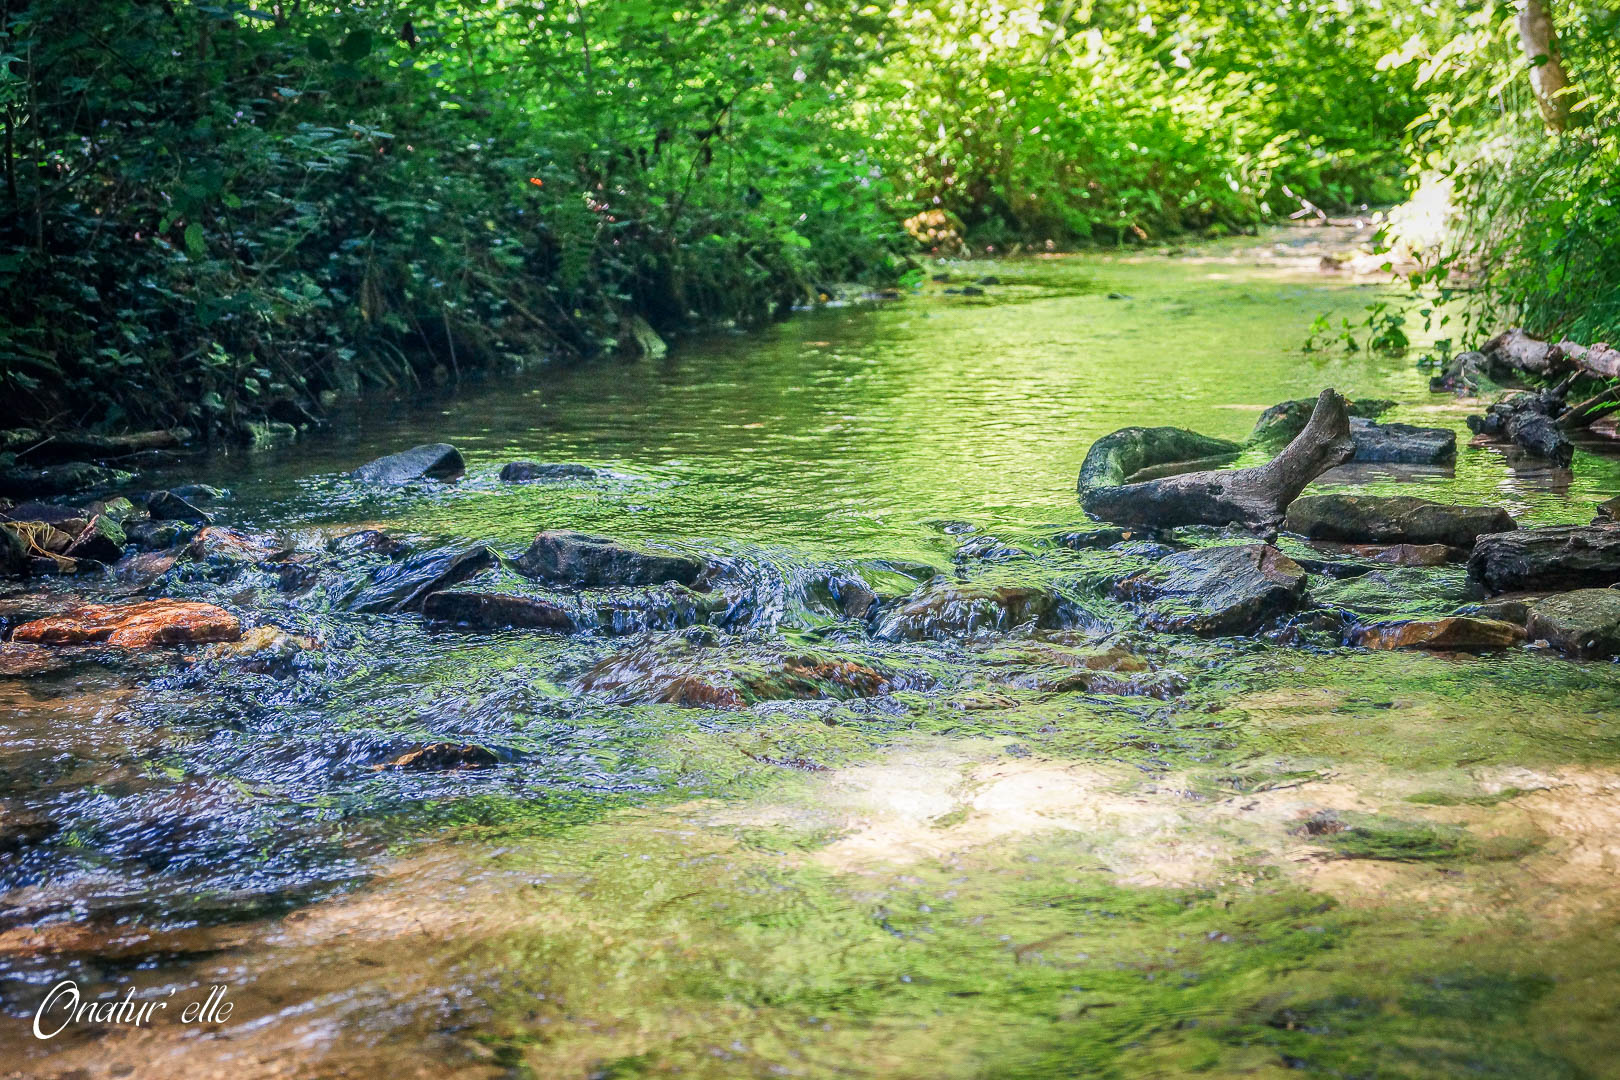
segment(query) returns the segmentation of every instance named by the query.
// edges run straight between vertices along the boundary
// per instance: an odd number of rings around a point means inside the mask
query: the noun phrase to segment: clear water
[[[1398,400],[1391,417],[1462,432],[1454,471],[1328,478],[1325,484],[1503,505],[1528,522],[1589,521],[1591,503],[1620,492],[1620,460],[1593,446],[1568,474],[1514,464],[1493,448],[1466,448],[1468,404],[1433,395],[1409,358],[1299,351],[1315,314],[1354,315],[1376,290],[1316,272],[1323,234],[1288,231],[1176,254],[1042,258],[947,269],[1002,279],[982,297],[947,296],[937,284],[899,302],[808,312],[763,333],[684,342],[667,359],[537,373],[426,402],[362,409],[284,451],[226,455],[183,478],[230,488],[220,519],[303,551],[360,526],[382,527],[422,548],[480,540],[514,552],[540,529],[571,528],[680,546],[724,561],[751,598],[751,617],[698,649],[713,674],[815,649],[898,673],[893,691],[871,699],[766,701],[743,708],[691,707],[579,690],[587,670],[630,649],[680,647],[680,634],[631,639],[432,630],[415,615],[356,616],[252,568],[223,580],[173,572],[156,590],[210,600],[321,641],[320,662],[285,677],[98,657],[47,677],[1,681],[0,996],[0,1058],[19,1075],[945,1077],[1254,1075],[1575,1077],[1620,1072],[1615,917],[1620,889],[1620,670],[1537,654],[1461,658],[1153,637],[1082,586],[1111,556],[1034,548],[1050,527],[1078,524],[1074,476],[1091,441],[1126,424],[1174,424],[1241,439],[1265,406],[1322,389]],[[899,644],[875,641],[816,601],[815,579],[837,570],[905,591],[931,572],[1072,591],[1178,689],[1164,698],[1060,688],[1056,679],[1080,638],[1023,634]],[[26,1027],[46,988],[66,976],[93,994],[190,999],[227,984],[234,1015],[218,1025],[77,1025],[43,1044]],[[430,440],[456,443],[471,464],[465,481],[377,492],[342,475],[370,457]],[[374,768],[413,745],[440,740],[497,747],[504,760],[484,768],[416,773]],[[494,473],[517,458],[597,465],[602,479],[512,487]],[[1036,551],[1008,562],[955,559],[959,543],[987,532]]]

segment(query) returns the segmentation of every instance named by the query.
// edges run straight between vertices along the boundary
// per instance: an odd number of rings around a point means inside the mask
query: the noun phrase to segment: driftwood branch
[[[1149,527],[1201,524],[1221,526],[1235,524],[1265,535],[1275,534],[1289,504],[1321,473],[1350,459],[1355,452],[1345,400],[1331,389],[1323,391],[1304,430],[1266,465],[1246,469],[1197,471],[1135,483],[1086,487],[1083,469],[1081,501],[1087,513],[1114,524]]]

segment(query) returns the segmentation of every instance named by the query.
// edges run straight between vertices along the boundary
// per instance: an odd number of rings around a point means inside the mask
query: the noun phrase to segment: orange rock
[[[238,640],[243,635],[237,618],[219,607],[197,602],[169,600],[157,600],[125,605],[86,605],[55,616],[21,624],[12,634],[12,641],[48,645],[70,645],[100,643],[129,648]]]
[[[1353,643],[1365,648],[1379,650],[1415,648],[1443,651],[1492,651],[1523,643],[1526,637],[1525,629],[1511,623],[1496,620],[1465,617],[1448,617],[1435,620],[1416,620],[1379,623],[1358,627],[1351,633]]]

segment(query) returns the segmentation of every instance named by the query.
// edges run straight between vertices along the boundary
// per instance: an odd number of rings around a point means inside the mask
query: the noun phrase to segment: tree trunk
[[[1517,23],[1521,47],[1527,61],[1531,64],[1530,79],[1534,94],[1548,128],[1556,132],[1564,131],[1569,123],[1569,80],[1562,64],[1555,26],[1547,0],[1521,0]]]

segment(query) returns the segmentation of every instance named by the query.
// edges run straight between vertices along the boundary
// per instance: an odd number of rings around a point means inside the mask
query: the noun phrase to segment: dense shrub
[[[586,4],[213,6],[133,0],[39,0],[4,15],[5,209],[0,266],[0,388],[29,415],[77,426],[185,422],[216,429],[257,414],[297,421],[329,393],[375,384],[400,386],[518,357],[586,357],[619,348],[633,313],[666,330],[694,320],[762,321],[825,278],[895,274],[898,230],[883,177],[848,124],[842,89],[861,67],[871,19],[808,3],[791,14],[767,4],[736,0],[694,11],[638,0]]]

